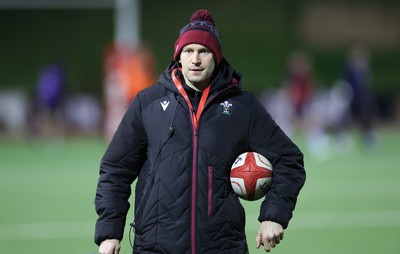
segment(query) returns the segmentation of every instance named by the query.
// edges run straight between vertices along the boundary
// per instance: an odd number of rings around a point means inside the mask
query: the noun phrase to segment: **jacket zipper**
[[[193,125],[193,147],[192,168],[192,194],[191,199],[192,197],[191,208],[191,244],[192,254],[196,254],[196,193],[197,187],[196,189],[197,175],[197,127]],[[194,119],[191,113],[192,123],[194,123]]]
[[[193,146],[192,169],[192,187],[191,216],[191,236],[192,254],[196,254],[196,206],[197,200],[196,202],[197,186],[197,168],[198,146],[198,132],[199,120],[202,112],[205,106],[208,95],[210,89],[210,85],[204,92],[200,101],[198,109],[196,115],[194,112],[189,99],[188,105],[190,105],[191,115],[190,113],[193,130]]]
[[[208,216],[210,219],[212,212],[212,180],[212,168],[210,165],[208,168]]]
[[[193,146],[192,169],[192,187],[191,220],[191,253],[196,254],[196,202],[197,180],[197,159],[198,153],[197,155],[198,137],[198,131],[201,113],[196,120],[196,116],[190,113],[193,130]],[[210,102],[219,95],[229,89],[236,85],[232,85],[220,91],[214,96],[208,99],[205,103],[203,109],[205,109]],[[209,186],[208,193],[208,214],[210,218],[211,212],[211,199],[212,197],[210,191],[211,191]],[[212,183],[212,175],[209,179]],[[210,167],[209,168],[209,174],[210,172]]]
[[[182,86],[180,81],[175,75],[175,71],[172,71],[172,78],[174,83],[186,101],[189,107],[191,121],[193,129],[193,146],[192,169],[192,191],[191,195],[192,199],[191,206],[191,253],[196,254],[196,207],[197,175],[197,160],[198,134],[198,130],[201,114],[203,110],[212,100],[225,91],[237,85],[232,85],[220,91],[214,96],[210,98],[207,98],[210,90],[210,84],[203,93],[202,97],[197,114],[194,113],[193,108],[187,95]],[[205,93],[205,100],[203,103],[202,101]],[[210,216],[210,209],[209,211],[208,211]]]

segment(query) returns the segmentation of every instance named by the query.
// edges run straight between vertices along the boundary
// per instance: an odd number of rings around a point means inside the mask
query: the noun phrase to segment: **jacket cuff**
[[[290,220],[292,216],[292,212],[285,208],[276,206],[272,204],[268,204],[268,208],[264,203],[261,207],[261,209],[260,214],[258,218],[259,222],[268,221],[272,221],[281,224],[281,226],[285,229],[287,228]]]
[[[100,245],[104,240],[109,239],[116,239],[120,241],[122,240],[123,236],[124,229],[124,225],[123,223],[113,222],[101,222],[100,224],[99,220],[96,224],[94,242],[98,245]]]

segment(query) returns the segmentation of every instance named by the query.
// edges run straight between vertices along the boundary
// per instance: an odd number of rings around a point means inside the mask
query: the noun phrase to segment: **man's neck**
[[[189,82],[186,82],[186,83],[189,87],[197,92],[202,92],[203,90],[198,88]]]
[[[195,85],[191,82],[183,75],[184,80],[188,87],[189,87],[195,91],[198,92],[202,92],[208,85],[210,81],[209,80],[206,82],[201,83],[203,84],[198,84],[197,86]]]

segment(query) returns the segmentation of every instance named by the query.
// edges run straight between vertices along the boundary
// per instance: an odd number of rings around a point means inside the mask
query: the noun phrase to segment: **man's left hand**
[[[262,244],[264,247],[265,251],[269,252],[271,251],[271,247],[274,248],[283,240],[284,232],[283,227],[278,223],[277,223],[270,221],[264,221],[260,224],[256,239],[256,244],[257,250]]]

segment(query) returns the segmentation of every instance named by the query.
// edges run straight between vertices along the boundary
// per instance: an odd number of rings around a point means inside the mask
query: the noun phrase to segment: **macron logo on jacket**
[[[166,110],[170,102],[171,101],[162,101],[161,103],[160,101],[160,103],[162,107],[164,112]]]

